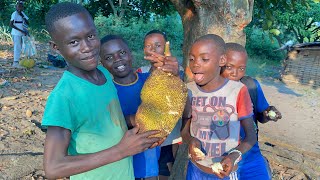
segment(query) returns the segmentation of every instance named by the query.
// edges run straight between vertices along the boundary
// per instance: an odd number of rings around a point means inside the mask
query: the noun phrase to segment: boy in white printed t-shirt
[[[24,8],[23,3],[22,1],[18,1],[16,5],[16,11],[12,13],[10,21],[10,27],[12,27],[11,35],[12,35],[13,42],[14,46],[14,60],[12,66],[15,67],[19,67],[19,62],[22,46],[22,36],[24,36],[28,35],[28,31],[26,27],[29,25],[28,19],[29,19],[23,11]]]

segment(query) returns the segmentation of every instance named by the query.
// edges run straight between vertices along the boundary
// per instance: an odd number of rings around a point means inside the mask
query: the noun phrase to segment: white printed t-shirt
[[[187,84],[189,90],[191,90],[192,117],[190,130],[191,136],[195,137],[201,141],[202,149],[204,149],[206,155],[205,159],[201,161],[196,161],[203,166],[210,167],[215,162],[220,162],[223,156],[224,156],[232,149],[238,146],[240,142],[240,121],[253,115],[252,106],[249,93],[248,92],[247,87],[240,82],[230,80],[226,80],[222,86],[211,92],[205,92],[197,86],[195,82],[191,82]]]

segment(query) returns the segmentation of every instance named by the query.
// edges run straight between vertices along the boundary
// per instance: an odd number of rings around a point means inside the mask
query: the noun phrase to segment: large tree
[[[185,58],[184,65],[189,64],[186,60],[190,46],[195,40],[197,38],[203,35],[211,33],[219,35],[227,42],[237,42],[244,45],[246,40],[243,30],[246,25],[251,22],[252,18],[253,6],[253,0],[185,0],[171,0],[181,17],[184,30],[184,42],[183,53]]]

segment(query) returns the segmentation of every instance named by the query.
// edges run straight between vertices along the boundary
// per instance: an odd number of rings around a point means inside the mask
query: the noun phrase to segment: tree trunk
[[[253,4],[254,0],[171,0],[181,17],[184,30],[184,44],[183,48],[184,62],[184,66],[188,65],[188,52],[193,42],[199,37],[206,34],[216,34],[220,36],[227,42],[236,42],[245,45],[246,38],[243,30],[246,25],[251,22],[252,16]]]

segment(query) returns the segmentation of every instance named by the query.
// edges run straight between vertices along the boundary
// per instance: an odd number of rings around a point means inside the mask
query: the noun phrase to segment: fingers
[[[153,63],[156,63],[163,62],[165,58],[166,57],[162,55],[154,52],[148,52],[146,56],[144,56],[144,59],[148,60]]]
[[[139,134],[143,137],[147,137],[158,134],[161,132],[157,130],[152,130],[150,131],[149,131]],[[159,137],[158,142],[160,139]]]
[[[139,126],[137,125],[132,128],[134,129],[128,130],[128,132],[129,134],[134,135],[132,134],[137,134],[139,130]]]
[[[145,146],[146,148],[150,148],[150,149],[155,147],[159,145],[158,140],[159,142],[160,138],[147,138],[147,140],[145,142]]]
[[[158,143],[158,145],[160,145],[165,141],[166,137],[164,138],[162,138]]]
[[[154,143],[150,146],[150,150],[151,149],[159,145],[159,144],[160,143],[156,142]]]
[[[176,59],[177,58],[171,57],[165,57],[164,64],[161,68],[162,70],[166,72],[171,73],[176,76],[179,76],[179,65]]]

